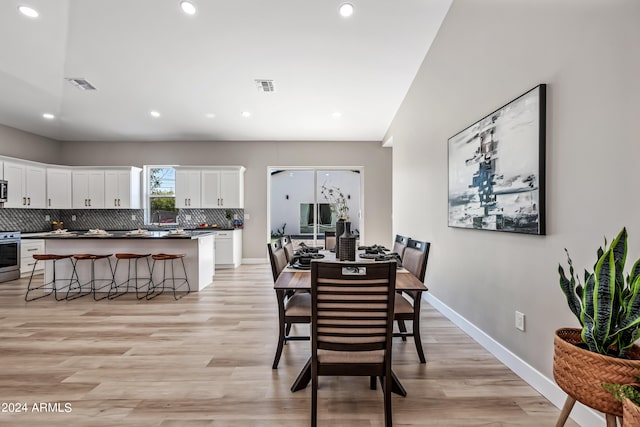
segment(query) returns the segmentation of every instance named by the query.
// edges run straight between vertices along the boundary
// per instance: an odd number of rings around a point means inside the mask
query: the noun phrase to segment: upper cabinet
[[[104,170],[73,170],[72,175],[72,206],[76,209],[100,209],[105,207],[105,174]]]
[[[201,175],[202,189],[202,208],[244,208],[244,170],[203,170]]]
[[[176,208],[200,208],[201,201],[200,197],[201,189],[201,172],[197,169],[184,169],[176,168],[176,181],[175,186],[176,204]]]
[[[68,209],[72,207],[72,173],[71,169],[57,168],[47,168],[46,171],[47,195],[47,208],[56,209]]]
[[[176,208],[244,208],[244,167],[178,167],[176,171]]]
[[[118,209],[141,209],[142,169],[137,167],[123,166],[89,167],[57,166],[0,156],[0,178],[8,181],[8,198],[3,207],[12,208],[66,209]],[[200,191],[198,186],[197,197],[198,205]]]
[[[141,175],[142,169],[134,167],[129,168],[105,170],[104,175],[105,208],[141,209]]]
[[[8,184],[8,195],[7,202],[3,205],[8,208],[36,208],[41,209],[46,208],[46,168],[26,163],[4,161],[4,178]]]

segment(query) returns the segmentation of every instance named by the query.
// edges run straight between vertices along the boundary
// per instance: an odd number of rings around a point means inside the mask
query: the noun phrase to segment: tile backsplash
[[[144,209],[70,209],[61,210],[51,209],[33,209],[1,208],[0,213],[0,231],[20,231],[24,233],[50,231],[52,221],[64,221],[64,228],[71,230],[85,230],[99,228],[107,230],[127,230],[145,227],[144,220]],[[178,226],[184,228],[196,228],[200,223],[215,224],[222,228],[226,228],[227,222],[225,217],[226,209],[180,209],[178,216]],[[244,214],[244,209],[229,209],[239,220],[243,220]]]
[[[60,221],[60,211],[55,209],[30,209],[8,208],[2,208],[0,211],[0,231],[39,232],[51,229],[51,221]],[[47,221],[47,214],[49,218]]]

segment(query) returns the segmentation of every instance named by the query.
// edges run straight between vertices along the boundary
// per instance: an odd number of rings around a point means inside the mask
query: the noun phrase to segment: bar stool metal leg
[[[115,281],[113,267],[111,261],[111,254],[104,255],[88,254],[78,254],[73,256],[76,261],[76,266],[78,261],[87,260],[91,261],[90,268],[90,280],[81,284],[78,280],[77,294],[70,296],[71,288],[70,286],[66,298],[68,300],[73,300],[87,295],[92,294],[95,301],[96,301],[108,298]],[[99,260],[106,260],[108,263],[110,277],[104,278],[95,278],[95,262]],[[98,292],[103,291],[106,287],[110,291],[100,292],[105,294],[99,297],[98,296]],[[85,285],[89,286],[88,290],[84,291],[82,290]],[[97,286],[97,283],[108,282],[101,286]]]
[[[135,289],[137,299],[145,299],[149,290],[153,287],[152,276],[152,269],[149,260],[150,254],[140,254],[119,253],[115,254],[116,260],[116,264],[114,270],[114,285],[109,293],[109,299],[114,299],[123,295],[129,291],[129,285],[133,282]],[[127,279],[118,284],[116,279],[119,263],[122,259],[127,261]],[[138,264],[143,258],[146,263],[148,275],[147,277],[140,277],[138,273]],[[134,273],[132,278],[131,271],[132,260],[133,262]],[[125,290],[121,292],[119,288],[126,286]],[[143,286],[147,288],[144,292],[142,290]]]
[[[53,294],[55,299],[58,301],[64,300],[66,297],[60,297],[59,293],[61,294],[59,287],[60,282],[68,282],[67,288],[71,287],[73,283],[79,283],[77,277],[74,260],[71,255],[45,254],[37,254],[33,256],[35,262],[31,274],[25,296],[25,301],[29,302],[35,300],[40,299]],[[37,286],[33,286],[33,280],[36,268],[39,261],[45,262],[48,261],[52,261],[52,280]],[[58,279],[56,276],[56,262],[67,259],[68,259],[72,267],[70,278],[66,279]],[[39,290],[44,290],[45,294],[35,297],[29,295]],[[46,292],[49,287],[51,287],[50,292]]]
[[[149,287],[146,298],[149,300],[154,298],[164,293],[167,281],[171,282],[174,299],[179,300],[190,293],[190,286],[187,277],[186,267],[184,263],[184,254],[155,254],[151,256],[153,260],[152,269],[152,277],[155,270],[156,262],[160,261],[163,265],[162,278],[159,282],[153,282],[153,287]],[[177,259],[180,259],[183,269],[184,277],[176,277],[174,263]],[[171,272],[171,276],[167,278],[167,262],[170,262]],[[185,288],[186,293],[179,295],[178,294],[181,288]],[[159,292],[155,292],[160,288]]]

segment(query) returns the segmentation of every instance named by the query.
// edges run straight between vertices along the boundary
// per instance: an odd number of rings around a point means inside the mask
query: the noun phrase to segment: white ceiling
[[[452,0],[351,0],[356,12],[348,19],[337,14],[342,0],[194,0],[199,12],[194,16],[185,15],[179,8],[179,0],[0,0],[0,124],[61,140],[381,140],[402,101],[445,16]],[[82,92],[65,81],[65,77],[84,77],[99,89],[94,92]],[[260,93],[253,79],[273,79],[276,93]],[[25,17],[16,10],[21,3],[37,9],[41,15],[35,19]],[[45,112],[56,114],[54,121],[41,118]],[[158,119],[150,116],[151,109],[162,113]],[[241,117],[243,111],[251,111],[251,118]],[[338,110],[342,115],[337,119],[331,115]],[[206,113],[214,113],[216,118],[206,118]]]

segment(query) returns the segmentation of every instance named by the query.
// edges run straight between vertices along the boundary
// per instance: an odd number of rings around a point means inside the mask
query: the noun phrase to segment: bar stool
[[[93,254],[77,254],[72,256],[74,257],[76,264],[76,277],[78,277],[77,268],[78,262],[87,260],[91,261],[90,272],[90,280],[84,283],[80,283],[78,279],[77,295],[70,295],[71,285],[68,289],[66,300],[73,300],[92,293],[95,301],[101,300],[108,297],[110,292],[105,292],[105,295],[98,298],[96,293],[108,287],[112,288],[114,284],[114,272],[112,267],[111,258],[112,254],[101,255]],[[108,262],[110,277],[104,278],[95,278],[95,262],[100,260],[105,260]],[[83,287],[88,284],[91,288],[86,292],[83,293]],[[109,282],[99,287],[95,284],[103,282]]]
[[[165,283],[171,280],[173,293],[176,300],[180,299],[190,293],[190,288],[185,267],[184,260],[185,254],[162,254],[153,254],[151,258],[153,259],[152,272],[152,277],[155,270],[156,262],[160,261],[163,263],[162,272],[162,280],[153,283],[153,287],[150,287],[146,297],[149,300],[154,298],[163,293],[165,289]],[[181,261],[184,274],[184,277],[176,277],[174,269],[174,262],[179,259]],[[179,296],[177,295],[178,289],[184,286],[186,283],[186,293]],[[167,262],[170,262],[171,270],[171,276],[167,278]],[[155,293],[156,289],[160,287],[162,286],[160,292]],[[178,281],[178,285],[176,287],[176,281]]]
[[[145,299],[149,291],[153,286],[151,265],[149,260],[150,254],[115,253],[116,262],[114,270],[114,284],[109,293],[109,299],[114,299],[125,294],[129,291],[129,284],[133,282],[135,289],[137,299]],[[124,281],[118,284],[115,278],[116,277],[120,260],[127,260],[128,264],[127,271],[127,279]],[[140,277],[138,274],[138,263],[144,259],[146,262],[148,277]],[[122,292],[118,293],[118,289],[126,284],[126,289]],[[143,291],[140,289],[146,285],[147,289]],[[133,278],[132,275],[132,260],[133,262]],[[145,281],[141,283],[140,281]]]
[[[55,299],[58,301],[64,300],[66,297],[58,297],[58,282],[68,282],[67,288],[71,287],[72,282],[78,283],[77,273],[75,269],[75,262],[72,255],[46,254],[34,254],[33,257],[35,261],[28,285],[27,292],[25,295],[25,301],[33,301],[53,294]],[[36,267],[39,261],[45,262],[48,261],[53,261],[53,271],[52,280],[37,286],[32,287],[32,283]],[[67,279],[56,279],[56,261],[69,260],[72,267],[71,277]],[[51,291],[40,296],[29,298],[29,294],[34,291],[48,288],[46,287],[51,286]]]

